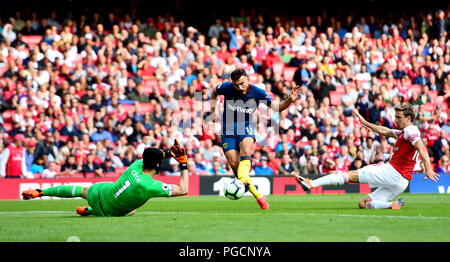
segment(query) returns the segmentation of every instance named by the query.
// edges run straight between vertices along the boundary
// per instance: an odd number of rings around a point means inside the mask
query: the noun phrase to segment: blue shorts
[[[252,127],[246,127],[244,133],[239,135],[235,134],[232,135],[222,134],[222,147],[224,152],[226,152],[230,150],[237,150],[239,153],[240,149],[239,144],[241,143],[244,138],[249,137],[253,138],[254,141],[256,141],[255,135]]]

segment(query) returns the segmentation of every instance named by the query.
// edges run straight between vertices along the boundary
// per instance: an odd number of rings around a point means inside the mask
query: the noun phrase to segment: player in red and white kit
[[[420,156],[423,162],[425,171],[425,179],[429,178],[435,182],[438,180],[439,175],[433,171],[426,148],[421,139],[420,131],[413,123],[415,116],[414,109],[409,105],[402,105],[395,108],[395,122],[398,129],[390,129],[386,127],[370,123],[363,118],[359,113],[357,109],[353,109],[353,116],[357,117],[363,125],[371,129],[381,135],[388,137],[392,137],[397,139],[393,149],[393,153],[389,163],[381,163],[366,166],[360,169],[341,173],[335,173],[313,180],[296,175],[295,178],[306,192],[312,188],[329,185],[335,185],[337,186],[349,183],[356,183],[367,184],[372,188],[378,188],[359,201],[358,206],[363,209],[399,209],[405,204],[402,199],[392,202],[395,198],[405,190],[412,178],[412,174],[418,157]]]

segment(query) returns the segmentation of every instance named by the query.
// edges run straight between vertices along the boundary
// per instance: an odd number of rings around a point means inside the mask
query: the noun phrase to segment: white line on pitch
[[[250,213],[240,212],[208,212],[182,211],[178,212],[170,211],[165,212],[163,211],[137,211],[137,214],[173,215],[198,215],[202,214],[221,215],[230,215],[234,216],[239,215],[253,215],[262,216],[260,215],[271,216],[281,215],[290,216],[316,216],[339,217],[369,218],[390,218],[399,219],[397,218],[406,219],[419,219],[450,220],[450,217],[437,217],[419,216],[407,216],[385,215],[369,215],[347,214],[341,214],[301,213],[290,213],[286,212],[278,213],[266,213],[254,212]],[[75,213],[75,211],[46,211],[0,211],[0,215],[25,214],[47,214],[70,213]]]

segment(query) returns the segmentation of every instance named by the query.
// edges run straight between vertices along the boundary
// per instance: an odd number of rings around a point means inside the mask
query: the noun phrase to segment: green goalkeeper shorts
[[[92,213],[90,213],[91,215],[100,216],[107,216],[107,213],[106,213],[101,201],[101,192],[107,190],[108,186],[112,186],[113,184],[114,183],[106,182],[100,182],[102,183],[97,183],[89,187],[87,195],[87,200],[89,205],[92,209]]]

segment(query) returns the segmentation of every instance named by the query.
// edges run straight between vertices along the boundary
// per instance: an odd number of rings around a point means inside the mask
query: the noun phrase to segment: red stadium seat
[[[153,113],[154,109],[154,108],[153,104],[149,103],[142,103],[140,104],[141,110],[141,112],[148,112]]]
[[[153,79],[144,79],[142,83],[142,91],[146,94],[151,94],[159,85],[157,80]]]
[[[410,86],[411,91],[414,93],[420,94],[422,91],[422,86],[419,84],[414,84]]]
[[[330,91],[330,104],[334,106],[338,106],[341,105],[341,98],[344,93],[345,92],[334,91]]]
[[[68,143],[66,142],[72,137],[68,136],[61,135],[59,138],[60,141],[64,143]]]
[[[22,35],[22,41],[23,41],[31,48],[38,44],[42,41],[43,37],[42,35]]]
[[[432,103],[426,103],[425,106],[425,111],[432,113],[434,113],[435,105]]]
[[[4,73],[5,72],[8,70],[8,67],[5,65],[1,66],[0,67],[0,75],[1,77]]]
[[[11,122],[7,122],[3,123],[3,126],[6,131],[9,132],[13,129],[13,126]]]
[[[428,93],[429,97],[430,95],[431,101],[433,104],[437,104],[437,101],[438,91],[433,91],[432,90],[428,91]]]
[[[343,85],[336,85],[336,91],[341,92],[345,92],[345,86]]]
[[[285,65],[284,62],[277,62],[279,63],[274,63],[272,69],[273,69],[273,73],[276,74],[281,74],[279,75],[283,74],[283,70]]]
[[[135,111],[135,107],[134,104],[122,104],[123,107],[126,112],[133,112]]]
[[[249,80],[251,84],[255,84],[256,83],[258,78],[258,74],[256,73],[252,74],[249,75]]]
[[[283,76],[286,82],[287,81],[292,81],[295,73],[297,71],[297,67],[284,67],[283,72]]]
[[[7,110],[3,112],[2,115],[3,118],[5,122],[12,122],[12,117],[15,111],[16,110]]]

